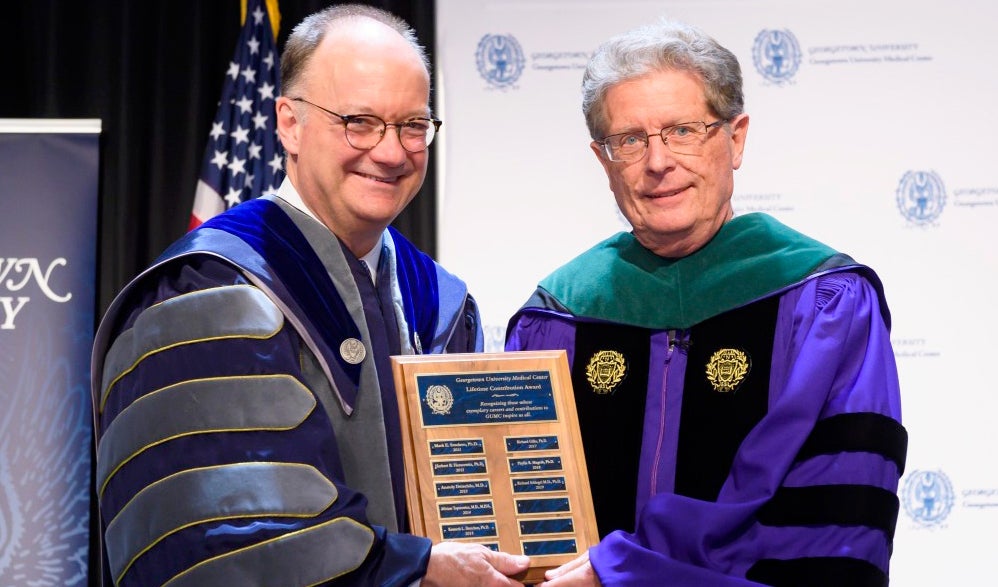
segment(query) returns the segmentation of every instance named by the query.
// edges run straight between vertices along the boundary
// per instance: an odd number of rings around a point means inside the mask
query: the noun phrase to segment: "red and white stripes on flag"
[[[199,178],[189,228],[193,229],[211,217],[240,203],[277,189],[284,177],[282,151],[276,132],[274,101],[279,94],[279,56],[276,49],[276,26],[272,26],[265,0],[247,0],[243,13],[244,20],[234,57],[228,68],[218,110],[209,135]],[[277,15],[277,0],[267,0],[272,14]]]

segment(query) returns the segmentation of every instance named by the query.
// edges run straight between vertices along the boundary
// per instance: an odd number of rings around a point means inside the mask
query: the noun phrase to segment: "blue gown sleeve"
[[[95,394],[98,434],[97,483],[103,540],[110,578],[121,587],[156,585],[267,585],[312,586],[409,585],[425,573],[431,542],[425,538],[389,532],[367,522],[365,497],[344,484],[336,438],[328,417],[302,375],[304,343],[273,302],[260,290],[246,283],[235,268],[219,261],[204,260],[166,269],[135,286],[125,311],[115,318],[113,342],[102,360],[102,384]]]

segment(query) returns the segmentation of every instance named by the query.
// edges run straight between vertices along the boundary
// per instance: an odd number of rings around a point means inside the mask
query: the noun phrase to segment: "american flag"
[[[276,134],[274,102],[279,93],[279,57],[276,50],[275,35],[263,0],[248,0],[244,13],[245,17],[233,60],[229,65],[218,110],[209,135],[195,197],[189,228],[193,229],[211,217],[239,203],[277,189],[284,177],[281,147]],[[276,15],[277,0],[269,0]]]

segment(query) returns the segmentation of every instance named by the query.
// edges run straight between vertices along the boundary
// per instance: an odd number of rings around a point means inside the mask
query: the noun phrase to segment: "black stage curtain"
[[[102,119],[97,304],[97,316],[102,315],[119,289],[186,231],[203,154],[228,65],[233,55],[240,28],[240,0],[90,0],[83,2],[59,0],[4,3],[0,49],[3,60],[0,118],[97,118]],[[435,168],[432,159],[423,190],[394,224],[427,254],[436,255]],[[435,14],[434,0],[363,2],[388,9],[411,23],[433,61]],[[282,18],[277,48],[282,50],[289,31],[305,16],[334,2],[314,0],[278,0]]]
[[[197,180],[209,132],[240,29],[240,0],[89,0],[83,3],[64,0],[34,0],[4,3],[0,44],[3,71],[0,75],[0,118],[97,118],[102,119],[97,301],[97,317],[101,316],[119,290],[187,229]],[[436,255],[435,171],[432,161],[421,192],[394,224],[428,254]],[[416,30],[433,63],[435,8],[433,0],[364,2],[387,9],[407,20]],[[281,28],[276,47],[281,51],[290,29],[305,16],[334,2],[314,0],[280,0]],[[96,532],[92,532],[89,586],[99,586]],[[92,508],[92,530],[97,512]]]

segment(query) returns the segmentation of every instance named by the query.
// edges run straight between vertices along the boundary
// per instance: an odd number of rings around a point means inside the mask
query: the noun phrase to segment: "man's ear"
[[[609,181],[611,174],[610,166],[614,163],[607,159],[603,146],[595,141],[590,143],[590,147],[603,167]]]
[[[291,100],[284,96],[276,98],[275,105],[275,111],[277,132],[286,153],[290,155],[297,155],[299,148],[299,135],[301,128],[300,121],[295,107]]]
[[[732,168],[737,169],[741,166],[749,125],[749,115],[744,113],[735,117],[730,124],[731,129],[730,136],[732,155]]]

